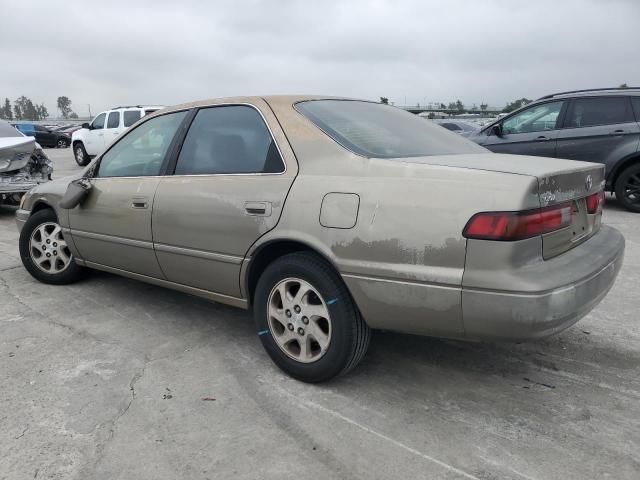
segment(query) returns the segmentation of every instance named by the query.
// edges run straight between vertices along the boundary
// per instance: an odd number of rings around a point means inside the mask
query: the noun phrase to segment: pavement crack
[[[22,432],[21,434],[16,437],[14,437],[15,440],[19,439],[23,437],[29,429],[29,426],[27,426]]]

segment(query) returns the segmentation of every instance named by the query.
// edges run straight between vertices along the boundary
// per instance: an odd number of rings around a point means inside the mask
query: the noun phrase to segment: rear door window
[[[233,174],[240,173],[279,173],[284,171],[284,165],[276,145],[261,115],[253,107],[237,105],[205,108],[200,110],[195,117],[187,134],[177,161],[175,175]]]
[[[141,116],[140,110],[126,110],[128,111],[124,111],[124,125],[125,127],[129,127],[139,120]]]
[[[565,123],[565,128],[577,128],[624,123],[633,121],[633,115],[631,111],[631,107],[627,97],[609,96],[610,97],[580,98],[574,99],[569,109]]]
[[[631,97],[631,102],[633,106],[633,109],[635,113],[635,120],[640,123],[640,97]]]
[[[107,127],[105,128],[118,128],[120,123],[120,112],[115,111],[109,113],[107,123]]]

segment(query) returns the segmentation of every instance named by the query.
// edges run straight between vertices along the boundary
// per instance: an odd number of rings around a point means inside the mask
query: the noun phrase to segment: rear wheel
[[[62,231],[54,211],[50,209],[45,209],[37,212],[28,219],[21,232],[19,242],[20,255],[23,265],[32,276],[43,283],[56,284],[67,284],[75,282],[83,276],[84,269],[75,263],[74,259],[63,236]]]
[[[76,161],[79,166],[86,166],[89,162],[90,159],[82,143],[78,142],[74,145],[74,156]]]
[[[633,212],[640,213],[640,163],[629,166],[621,173],[616,181],[615,188],[616,197],[621,204],[628,210]]]
[[[68,146],[68,142],[64,139],[61,138],[60,140],[59,138],[56,144],[57,148],[67,148]]]
[[[307,382],[321,382],[349,371],[363,358],[369,343],[370,330],[362,318],[342,280],[332,267],[315,255],[307,253],[294,253],[283,256],[267,267],[258,282],[254,298],[254,312],[256,325],[263,345],[274,362],[285,372],[295,378]]]

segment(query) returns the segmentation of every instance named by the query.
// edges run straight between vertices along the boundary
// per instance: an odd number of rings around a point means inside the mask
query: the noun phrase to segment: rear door
[[[106,117],[107,113],[103,112],[96,117],[91,123],[90,128],[86,134],[84,140],[84,145],[86,150],[89,155],[93,156],[97,155],[103,151],[105,145],[104,136],[104,129],[106,122]]]
[[[501,136],[490,134],[479,143],[487,148],[497,153],[504,153],[552,157],[556,156],[556,140],[558,133],[558,127],[565,103],[562,99],[534,105],[504,119],[501,123],[503,132]]]
[[[557,157],[568,159],[602,163],[611,163],[636,151],[640,137],[640,126],[635,122],[629,98],[624,96],[603,96],[578,98],[571,100],[564,123],[564,128],[559,131],[557,146]],[[611,156],[612,162],[607,161]]]
[[[200,109],[195,116],[176,159],[175,174],[161,178],[156,194],[153,211],[153,232],[156,254],[162,270],[170,281],[234,297],[241,297],[239,278],[242,261],[249,248],[258,238],[276,225],[280,216],[287,193],[297,171],[294,158],[283,158],[282,151],[290,152],[283,134],[273,114],[263,100],[251,105],[220,105]]]
[[[125,135],[103,155],[91,181],[92,187],[87,198],[81,205],[69,211],[69,222],[74,242],[84,261],[156,278],[163,278],[153,248],[151,225],[152,204],[169,147],[188,111],[181,111],[150,119]]]

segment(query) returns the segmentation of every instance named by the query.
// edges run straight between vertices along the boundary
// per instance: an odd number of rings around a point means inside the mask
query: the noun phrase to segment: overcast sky
[[[242,1],[133,0],[125,1],[28,1],[0,0],[0,97],[13,100],[22,94],[46,105],[54,116],[57,96],[68,95],[79,115],[87,115],[89,103],[93,114],[116,104],[172,104],[211,97],[279,93],[330,94],[375,99],[385,95],[397,104],[461,99],[466,104],[485,102],[500,106],[517,97],[535,98],[554,91],[621,84],[640,85],[640,0],[414,1],[306,1],[302,0]]]

